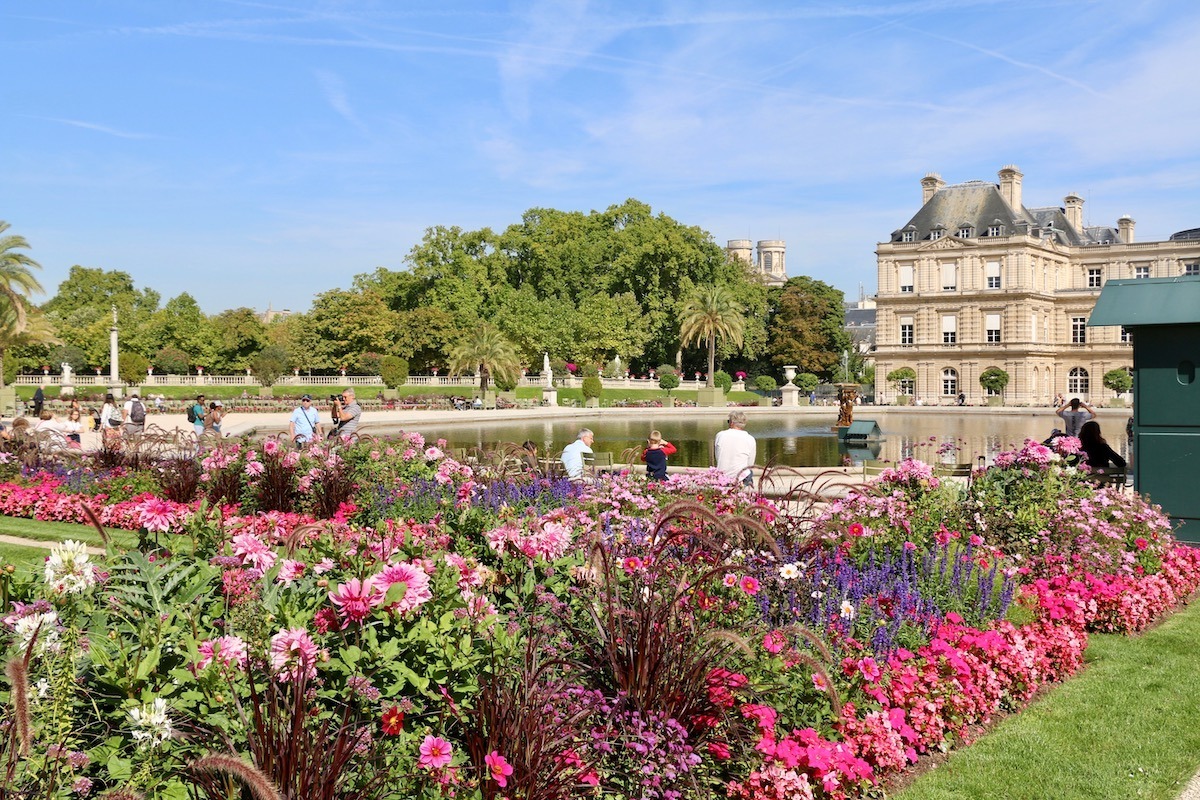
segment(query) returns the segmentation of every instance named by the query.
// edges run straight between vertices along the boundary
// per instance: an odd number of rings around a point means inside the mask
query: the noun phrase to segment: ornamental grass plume
[[[10,684],[11,690],[12,715],[13,723],[9,736],[8,750],[16,755],[28,756],[32,746],[32,729],[29,705],[29,689],[28,668],[37,634],[30,642],[23,656],[11,659],[6,666],[5,672]]]
[[[283,800],[283,796],[279,790],[263,772],[234,754],[210,754],[189,763],[188,770],[195,776],[202,774],[216,774],[235,779],[248,788],[254,800]],[[195,783],[207,797],[217,800],[224,800],[231,795],[228,786],[213,787],[214,781],[204,780]]]

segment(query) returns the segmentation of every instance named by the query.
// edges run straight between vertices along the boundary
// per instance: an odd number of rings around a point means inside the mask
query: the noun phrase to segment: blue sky
[[[157,0],[43,1],[0,5],[0,40],[7,65],[0,137],[1,217],[30,242],[50,295],[73,264],[123,270],[167,298],[189,291],[209,313],[236,306],[307,309],[313,295],[381,266],[397,269],[429,225],[505,228],[531,206],[588,211],[636,198],[682,222],[705,228],[717,239],[786,239],[789,274],[822,278],[852,295],[876,289],[874,248],[919,208],[921,176],[935,170],[947,181],[992,180],[1006,163],[1022,168],[1026,206],[1060,205],[1067,192],[1082,194],[1088,224],[1111,224],[1128,212],[1142,242],[1200,225],[1200,107],[1197,98],[1200,8],[1195,2],[915,0],[908,2],[526,2],[161,2]]]

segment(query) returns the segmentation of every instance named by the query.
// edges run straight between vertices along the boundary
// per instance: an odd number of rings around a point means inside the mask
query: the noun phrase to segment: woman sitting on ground
[[[1083,424],[1080,430],[1079,438],[1089,467],[1093,472],[1107,472],[1110,463],[1118,470],[1124,470],[1127,465],[1125,459],[1113,450],[1101,435],[1100,426],[1092,419]]]

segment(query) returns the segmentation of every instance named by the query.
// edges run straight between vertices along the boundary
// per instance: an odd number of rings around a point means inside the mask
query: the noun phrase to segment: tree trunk
[[[706,382],[706,388],[714,388],[715,352],[715,332],[710,334],[709,338],[708,367],[708,372]]]

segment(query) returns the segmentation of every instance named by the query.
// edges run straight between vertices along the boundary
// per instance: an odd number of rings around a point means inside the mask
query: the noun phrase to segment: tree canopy
[[[793,277],[782,287],[770,290],[773,310],[769,324],[769,350],[771,362],[780,366],[790,364],[798,366],[800,371],[813,373],[825,379],[831,379],[843,352],[850,349],[851,341],[845,329],[844,296],[842,292],[821,281],[807,277]]]

